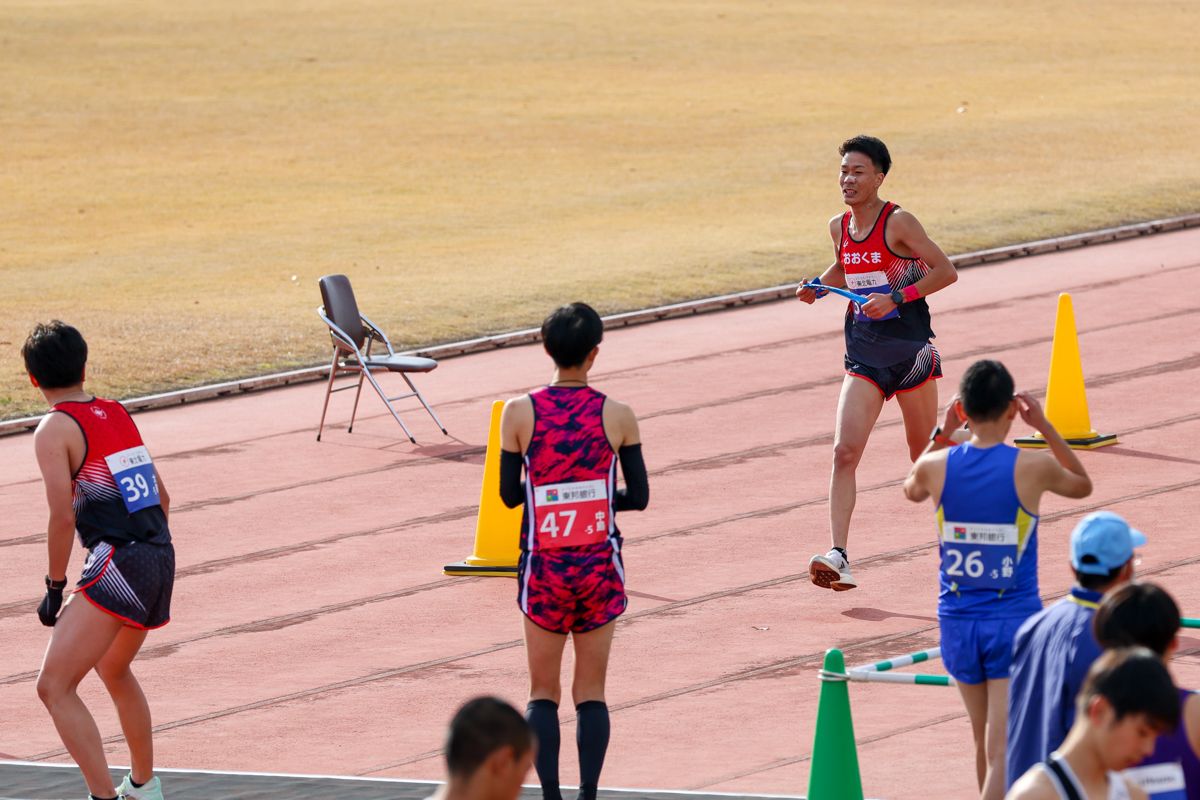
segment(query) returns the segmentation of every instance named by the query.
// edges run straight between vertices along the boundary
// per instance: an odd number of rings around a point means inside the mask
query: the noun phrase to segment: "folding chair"
[[[320,442],[331,393],[356,387],[349,385],[334,388],[335,377],[349,373],[358,375],[355,400],[348,432],[352,431],[364,380],[371,384],[412,443],[417,442],[394,408],[392,402],[416,396],[444,434],[448,435],[445,427],[407,374],[429,372],[437,367],[437,362],[430,358],[398,355],[385,334],[365,316],[360,313],[350,282],[345,275],[329,275],[318,279],[323,302],[317,313],[328,327],[333,349],[330,374],[317,438]],[[412,392],[388,398],[375,377],[375,372],[392,372],[401,374]],[[386,346],[386,354],[372,355],[371,348],[376,341]]]

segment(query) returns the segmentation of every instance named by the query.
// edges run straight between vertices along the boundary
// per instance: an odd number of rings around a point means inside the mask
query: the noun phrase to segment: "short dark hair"
[[[867,156],[872,162],[878,171],[886,175],[889,171],[892,163],[891,157],[887,147],[882,140],[875,137],[864,135],[858,135],[844,141],[839,148],[839,155],[844,156],[850,152],[857,152]]]
[[[1085,716],[1087,706],[1093,697],[1100,696],[1105,698],[1113,709],[1117,721],[1129,715],[1142,714],[1161,732],[1174,730],[1179,722],[1181,707],[1179,694],[1163,661],[1145,647],[1130,647],[1107,651],[1092,664],[1077,698],[1077,719]]]
[[[1000,361],[985,359],[974,362],[965,372],[960,382],[959,393],[964,412],[968,418],[984,422],[998,419],[1008,408],[1013,398],[1015,385],[1012,376]]]
[[[1181,615],[1177,604],[1168,592],[1153,583],[1130,582],[1108,593],[1099,605],[1093,620],[1093,631],[1097,642],[1106,649],[1136,646],[1148,648],[1163,657],[1181,628]]]
[[[1073,569],[1077,584],[1086,590],[1104,592],[1116,581],[1125,565],[1121,565],[1103,574],[1094,574],[1081,572]],[[1095,558],[1093,555],[1088,558]]]
[[[505,747],[511,747],[515,757],[522,757],[533,745],[533,734],[528,724],[518,711],[507,703],[494,697],[482,696],[470,700],[457,711],[450,724],[445,750],[448,769],[451,775],[468,778],[484,763],[491,754]]]
[[[77,329],[59,320],[54,320],[49,323],[38,323],[27,338],[21,350],[26,369],[41,387],[49,389],[67,388],[82,383],[88,352],[87,344]]]
[[[583,302],[576,302],[558,308],[547,317],[540,328],[546,350],[558,366],[566,368],[579,366],[585,361],[589,353],[603,340],[603,321],[593,308]]]

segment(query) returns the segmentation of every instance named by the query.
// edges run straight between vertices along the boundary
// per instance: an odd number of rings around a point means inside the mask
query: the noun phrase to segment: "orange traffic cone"
[[[1091,426],[1071,296],[1061,292],[1058,302],[1045,407],[1046,417],[1072,449],[1091,449],[1118,443],[1116,434],[1099,434]],[[1017,447],[1044,448],[1048,446],[1040,434],[1015,439]]]
[[[519,541],[523,509],[519,506],[513,509],[507,508],[501,499],[499,489],[500,459],[500,422],[504,401],[493,402],[473,552],[464,561],[444,566],[444,575],[516,577],[519,554]]]

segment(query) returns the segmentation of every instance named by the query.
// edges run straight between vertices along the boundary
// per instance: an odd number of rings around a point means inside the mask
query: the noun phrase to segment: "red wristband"
[[[905,303],[913,302],[921,297],[920,293],[915,284],[904,287],[902,291]]]

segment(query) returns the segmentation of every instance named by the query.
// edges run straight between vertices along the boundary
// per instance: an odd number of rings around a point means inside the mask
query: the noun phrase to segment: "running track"
[[[525,668],[512,580],[445,578],[439,567],[470,552],[490,403],[547,380],[549,362],[535,346],[450,359],[421,383],[456,439],[444,439],[419,409],[405,415],[421,444],[413,447],[370,395],[355,434],[345,434],[350,395],[336,395],[325,442],[314,441],[323,388],[312,384],[137,415],[174,500],[172,521],[179,561],[174,623],[149,638],[138,670],[155,711],[157,760],[168,767],[438,779],[442,728],[456,704],[483,691],[523,704]],[[861,589],[837,595],[808,584],[806,559],[827,547],[826,492],[835,404],[841,379],[841,302],[826,300],[813,307],[784,302],[613,331],[604,344],[593,383],[633,406],[640,416],[652,486],[651,511],[623,516],[631,606],[618,631],[610,678],[613,736],[604,784],[721,792],[802,794],[806,789],[821,657],[827,647],[842,646],[853,665],[936,645],[934,532],[930,508],[906,503],[898,488],[908,468],[896,405],[888,404],[859,471],[859,501],[850,547]],[[1140,572],[1168,586],[1187,613],[1200,614],[1200,556],[1189,520],[1200,502],[1200,312],[1187,288],[1200,285],[1200,229],[969,269],[931,304],[944,364],[943,399],[971,360],[988,355],[1005,360],[1023,388],[1044,390],[1057,292],[1073,293],[1094,426],[1121,435],[1120,445],[1083,455],[1098,488],[1087,501],[1044,503],[1040,571],[1047,600],[1068,589],[1065,537],[1078,519],[1093,508],[1114,508],[1150,535]],[[33,690],[47,634],[34,617],[44,567],[44,510],[29,435],[0,439],[0,710],[0,757],[59,762],[65,755]],[[969,797],[974,787],[969,728],[955,691],[942,688],[855,684],[851,690],[865,789],[876,798]],[[82,688],[109,739],[112,761],[126,763],[114,715],[94,677]],[[1185,635],[1176,667],[1182,684],[1200,685],[1200,638]],[[563,781],[574,783],[573,718],[564,702]]]

